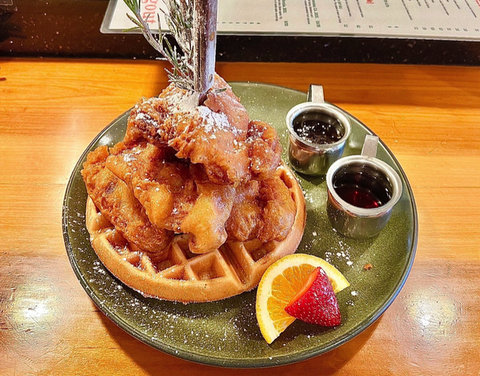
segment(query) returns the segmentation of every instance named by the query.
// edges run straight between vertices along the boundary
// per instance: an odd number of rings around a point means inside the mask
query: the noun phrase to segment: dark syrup
[[[300,138],[318,144],[330,144],[338,141],[343,137],[344,129],[338,120],[324,113],[320,112],[311,111],[309,112],[303,112],[293,119],[293,129]]]
[[[372,193],[372,191],[363,187],[359,187],[355,185],[343,185],[343,186],[335,188],[336,191],[341,198],[345,201],[357,207],[366,208],[376,208],[384,204],[377,196]]]
[[[352,205],[362,208],[377,208],[387,203],[391,198],[391,191],[392,189],[386,178],[378,175],[361,172],[344,172],[336,175],[333,186],[338,195],[345,201]]]

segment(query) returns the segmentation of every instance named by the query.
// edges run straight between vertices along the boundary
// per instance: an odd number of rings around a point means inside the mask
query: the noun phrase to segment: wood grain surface
[[[350,342],[324,355],[296,364],[275,369],[277,375],[311,374],[320,375],[480,375],[480,279],[480,68],[427,66],[317,64],[217,63],[217,70],[227,81],[255,81],[271,83],[306,91],[310,83],[324,84],[327,100],[342,107],[365,123],[380,136],[396,156],[406,173],[414,191],[419,215],[419,236],[416,259],[407,283],[393,304],[377,322]],[[270,374],[272,370],[228,370],[191,363],[150,348],[125,333],[97,310],[78,282],[69,264],[63,242],[61,224],[62,198],[71,170],[85,148],[98,132],[142,97],[157,95],[167,84],[163,64],[158,62],[93,60],[0,59],[0,123],[0,375],[152,375],[169,373],[177,375]]]

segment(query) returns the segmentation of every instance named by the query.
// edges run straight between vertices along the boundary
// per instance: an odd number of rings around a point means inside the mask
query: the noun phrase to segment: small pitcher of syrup
[[[363,146],[361,155],[348,156],[340,159],[332,164],[326,175],[326,179],[328,195],[327,202],[327,214],[332,225],[339,233],[352,238],[367,238],[375,236],[383,229],[390,217],[392,209],[399,200],[402,193],[402,183],[399,176],[393,168],[386,163],[375,157],[378,143],[378,137],[367,135]]]
[[[287,128],[289,132],[289,141],[288,154],[290,163],[296,171],[309,175],[325,175],[330,165],[342,155],[346,141],[350,134],[351,126],[349,120],[339,108],[324,101],[323,88],[319,85],[311,85],[308,96],[308,102],[297,105],[290,110],[286,117]]]

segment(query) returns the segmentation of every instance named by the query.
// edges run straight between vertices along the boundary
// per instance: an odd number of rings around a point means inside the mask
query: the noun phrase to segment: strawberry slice
[[[285,311],[292,316],[303,321],[328,327],[338,326],[341,322],[341,317],[336,296],[327,275],[321,267],[317,267],[312,273],[306,283],[303,289],[297,293],[297,294],[285,308]]]

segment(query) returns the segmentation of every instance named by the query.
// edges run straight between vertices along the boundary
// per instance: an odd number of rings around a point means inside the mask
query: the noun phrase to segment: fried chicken
[[[158,133],[159,130],[169,115],[169,114],[165,101],[154,97],[155,98],[143,99],[138,102],[131,111],[127,123],[127,129],[124,142],[128,144],[134,144],[140,141],[147,141],[157,146],[162,147],[167,146],[167,140]]]
[[[212,183],[238,185],[247,181],[253,176],[263,178],[269,177],[279,165],[281,149],[274,129],[266,123],[255,121],[249,122],[247,111],[224,80],[216,75],[214,85],[207,94],[207,98],[202,106],[195,106],[196,96],[170,85],[158,97],[140,101],[133,109],[129,118],[125,142],[131,144],[145,140],[159,147],[169,146],[175,150],[177,158],[188,159],[192,163],[202,165]]]
[[[89,154],[86,161],[83,166],[82,175],[85,182],[88,193],[101,213],[114,225],[117,230],[121,232],[125,239],[143,251],[148,253],[154,255],[157,260],[166,255],[166,251],[173,234],[157,228],[153,226],[146,215],[142,206],[134,196],[132,192],[123,181],[119,179],[109,170],[105,166],[106,160],[109,154],[106,146],[101,146]]]
[[[238,187],[236,191],[236,195],[230,217],[229,218],[226,224],[226,228],[229,239],[241,241],[246,241],[254,238],[257,236],[260,223],[262,219],[262,208],[259,200],[260,182],[255,180],[250,180],[250,181]]]
[[[230,124],[232,124],[240,133],[244,140],[248,129],[249,117],[245,107],[240,102],[238,97],[233,92],[230,86],[216,73],[213,86],[207,94],[207,98],[204,102],[205,107],[206,106],[214,112],[225,114]]]
[[[231,215],[227,222],[226,228],[230,240],[243,241],[255,239],[259,239],[263,242],[268,242],[274,240],[280,241],[284,239],[288,234],[294,222],[296,211],[295,203],[287,187],[280,177],[276,176],[260,181],[252,180],[238,188]]]
[[[227,236],[225,228],[225,223],[229,216],[233,205],[234,191],[233,186],[213,184],[209,182],[207,177],[202,169],[189,167],[186,163],[176,159],[165,159],[166,149],[159,148],[152,144],[144,142],[134,146],[127,146],[123,143],[119,143],[111,150],[111,154],[107,159],[106,165],[116,176],[125,181],[135,196],[143,206],[151,222],[159,228],[167,229],[179,233],[187,233],[191,235],[189,247],[192,253],[206,253],[221,246],[225,241]]]
[[[274,240],[283,240],[288,234],[294,222],[296,211],[296,206],[289,190],[281,178],[277,176],[268,179],[262,180],[260,191],[260,200],[266,204],[263,209],[262,224],[257,237],[263,242]]]
[[[176,124],[174,135],[169,141],[168,145],[175,149],[179,158],[188,159],[193,163],[203,165],[204,169],[212,183],[223,184],[235,184],[248,180],[250,176],[248,151],[244,141],[245,136],[228,122],[227,116],[221,113],[216,113],[204,106],[199,106],[192,114],[176,116],[169,119]]]
[[[142,98],[134,107],[131,112],[127,121],[127,130],[124,139],[125,144],[134,144],[143,141],[147,141],[161,148],[168,146],[169,140],[177,134],[171,121],[167,121],[170,117],[176,114],[187,114],[196,109],[198,96],[176,87],[172,83],[157,97],[147,98]]]
[[[281,161],[281,146],[274,128],[265,122],[250,121],[246,110],[227,83],[216,74],[214,84],[208,93],[203,105],[198,106],[198,95],[190,93],[171,84],[156,98],[144,99],[135,105],[130,114],[124,139],[109,151],[106,147],[101,147],[89,154],[82,173],[89,194],[98,208],[127,240],[142,250],[149,252],[162,252],[174,234],[189,234],[189,248],[192,253],[205,253],[219,248],[226,240],[243,241],[258,239],[263,242],[284,240],[292,227],[296,212],[295,204],[286,185],[276,173]]]
[[[275,129],[267,123],[260,121],[251,121],[249,124],[248,133],[248,137],[246,141],[250,162],[250,170],[253,176],[261,179],[271,177],[281,162],[281,153],[282,149]]]
[[[232,186],[209,183],[197,183],[197,190],[199,194],[195,204],[182,223],[181,228],[183,232],[192,234],[189,244],[190,251],[194,253],[206,253],[214,250],[220,247],[227,239],[227,233],[225,229],[225,224],[230,215],[233,204],[235,190]]]
[[[144,208],[149,219],[156,227],[180,233],[181,224],[187,214],[192,208],[198,196],[194,182],[190,176],[188,164],[179,160],[166,159],[169,150],[163,148],[159,148],[152,144],[144,142],[130,147],[121,142],[111,149],[111,154],[107,159],[106,165],[116,176],[124,181]]]

